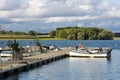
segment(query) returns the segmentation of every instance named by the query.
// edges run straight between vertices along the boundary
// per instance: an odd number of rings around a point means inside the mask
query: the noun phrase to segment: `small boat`
[[[3,57],[12,57],[12,53],[1,53],[0,56]],[[23,57],[33,56],[32,55],[31,53],[23,53]]]
[[[12,55],[13,51],[3,51],[0,53],[0,57],[12,57]],[[23,57],[26,57],[38,54],[41,54],[38,52],[24,52],[23,55]]]
[[[106,58],[111,56],[111,53],[112,49],[110,48],[106,48],[92,47],[89,47],[80,49],[76,50],[73,50],[68,53],[69,56],[76,57],[84,57],[97,58]]]
[[[6,51],[1,51],[0,56],[3,57],[8,57],[12,56],[12,51],[10,50],[4,50]]]

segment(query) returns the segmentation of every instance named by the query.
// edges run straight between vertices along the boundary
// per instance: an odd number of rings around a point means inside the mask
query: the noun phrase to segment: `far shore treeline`
[[[32,30],[31,29],[28,33],[17,31],[16,32],[10,31],[0,30],[0,39],[37,39],[35,38],[43,39],[52,40],[50,39],[55,40],[60,40],[58,39],[63,40],[113,40],[113,38],[114,38],[116,34],[112,33],[111,31],[100,28],[94,27],[60,27],[62,28],[58,27],[60,28],[56,28],[56,30],[53,30],[47,33],[42,33]],[[117,36],[119,36],[118,33]]]
[[[49,33],[51,36],[51,37],[64,38],[62,39],[73,40],[113,40],[113,37],[114,35],[111,31],[99,28],[95,27],[83,28],[85,27],[66,27],[62,28],[57,28],[56,30],[52,31]]]

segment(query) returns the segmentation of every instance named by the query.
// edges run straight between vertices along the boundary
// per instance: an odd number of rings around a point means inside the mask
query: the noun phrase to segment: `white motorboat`
[[[12,55],[13,51],[3,51],[0,53],[0,57],[12,57]],[[23,55],[23,57],[26,57],[38,54],[40,54],[40,52],[24,52]]]
[[[69,56],[76,57],[84,57],[97,58],[106,58],[111,56],[111,53],[112,49],[110,48],[105,48],[91,47],[87,47],[89,48],[84,48],[76,50],[73,50],[68,53]]]
[[[0,56],[3,57],[12,57],[12,53],[1,53]],[[32,55],[31,53],[23,53],[23,57],[33,56]]]

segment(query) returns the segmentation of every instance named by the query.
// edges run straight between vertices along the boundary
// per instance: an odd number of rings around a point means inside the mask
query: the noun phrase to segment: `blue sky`
[[[6,30],[21,31],[27,32],[30,30],[34,30],[40,32],[48,32],[52,30],[54,30],[58,27],[74,26],[83,27],[97,27],[106,29],[110,30],[114,32],[120,32],[120,0],[0,0],[0,22],[2,29]]]

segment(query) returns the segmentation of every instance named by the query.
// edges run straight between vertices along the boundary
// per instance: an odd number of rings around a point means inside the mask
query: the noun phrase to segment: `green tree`
[[[29,35],[34,36],[36,35],[36,32],[32,30],[31,29],[28,33]]]
[[[19,47],[18,49],[19,45],[16,41],[15,39],[14,41],[11,45],[12,51],[13,51],[12,58],[14,60],[19,60]]]
[[[105,30],[100,28],[94,27],[85,28],[83,27],[66,27],[64,28],[57,28],[56,31],[56,37],[61,38],[63,38],[72,40],[75,39],[73,40],[80,39],[84,40],[82,39],[87,40],[92,40],[107,39],[113,39],[113,33],[110,31],[106,31],[108,30],[102,31]]]
[[[14,41],[11,45],[12,50],[17,52],[18,51],[19,51],[18,45],[19,47],[19,45],[16,41],[15,39]]]
[[[69,40],[75,40],[76,39],[75,34],[71,34],[73,35],[68,35],[67,38]]]
[[[57,32],[57,37],[60,38],[67,38],[67,35],[64,29],[62,29]]]
[[[113,40],[113,33],[111,31],[103,30],[103,31],[99,33],[98,38],[101,40]]]
[[[37,36],[35,43],[36,46],[41,46],[40,41],[39,43],[39,38]]]
[[[5,34],[5,31],[4,30],[0,30],[0,34]]]
[[[18,31],[16,32],[14,32],[14,34],[21,35],[25,35],[26,33]]]
[[[55,37],[56,35],[56,31],[54,30],[52,31],[50,31],[49,34],[51,37]]]
[[[78,34],[77,39],[80,40],[84,40],[84,33],[85,32],[82,31],[78,32]]]

